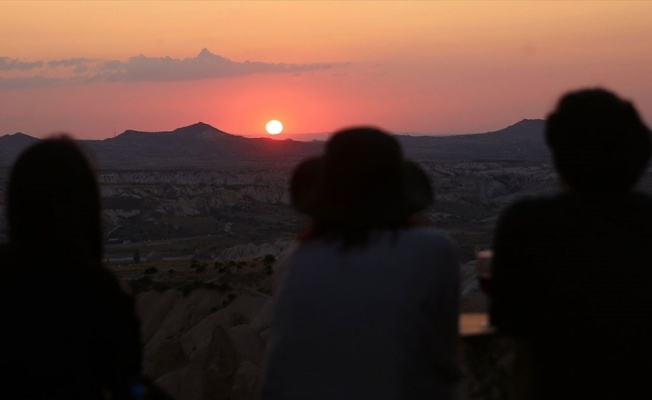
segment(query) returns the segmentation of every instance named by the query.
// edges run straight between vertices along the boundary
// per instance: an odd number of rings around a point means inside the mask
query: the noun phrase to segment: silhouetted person
[[[311,217],[312,223],[301,236],[298,245],[281,260],[277,269],[278,283],[262,399],[454,399],[458,396],[457,336],[459,288],[459,269],[451,242],[444,236],[430,229],[417,226],[413,221],[414,214],[428,207],[432,201],[432,190],[424,172],[414,163],[404,160],[399,143],[394,137],[377,129],[364,127],[339,131],[327,142],[324,156],[303,161],[293,173],[291,184],[292,202],[295,208]]]
[[[649,253],[652,242],[652,199],[632,189],[645,170],[650,154],[650,133],[632,104],[603,89],[590,89],[570,93],[562,97],[556,109],[548,116],[545,134],[556,168],[565,191],[553,197],[522,200],[508,208],[499,220],[494,243],[491,320],[496,327],[523,339],[522,357],[528,356],[529,396],[538,399],[650,399],[649,375],[652,371],[652,260]]]
[[[65,138],[43,140],[29,148],[19,158],[12,169],[7,192],[7,207],[9,234],[8,254],[2,262],[2,279],[0,285],[0,314],[3,323],[0,332],[0,398],[7,399],[127,399],[140,373],[141,359],[138,324],[131,299],[122,291],[116,278],[102,266],[102,242],[100,196],[94,171],[83,153],[73,141]]]

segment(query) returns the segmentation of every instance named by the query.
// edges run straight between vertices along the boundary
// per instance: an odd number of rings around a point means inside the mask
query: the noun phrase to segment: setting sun
[[[283,124],[280,121],[276,120],[271,120],[267,122],[266,126],[266,130],[268,134],[272,135],[276,135],[282,132],[283,128]]]

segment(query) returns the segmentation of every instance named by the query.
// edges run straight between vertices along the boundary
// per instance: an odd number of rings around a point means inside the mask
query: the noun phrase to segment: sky
[[[401,1],[0,1],[0,120],[0,135],[21,132],[42,138],[59,131],[84,139],[104,139],[130,129],[145,131],[167,131],[201,121],[232,134],[256,137],[265,136],[265,123],[272,118],[283,122],[285,130],[278,138],[305,139],[352,125],[374,125],[395,133],[424,134],[457,134],[495,131],[527,118],[544,118],[563,92],[585,87],[604,86],[633,101],[648,124],[652,123],[652,2],[601,1],[557,2],[544,1]]]

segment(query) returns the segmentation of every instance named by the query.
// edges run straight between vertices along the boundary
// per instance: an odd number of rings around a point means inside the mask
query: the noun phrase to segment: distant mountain
[[[0,136],[0,166],[7,166],[12,165],[18,155],[28,147],[40,139],[19,132],[18,133]]]
[[[162,169],[211,167],[218,163],[252,162],[281,160],[292,161],[318,154],[323,150],[324,141],[303,142],[290,139],[280,140],[268,138],[247,138],[227,133],[199,121],[195,124],[170,131],[158,132],[144,132],[128,130],[113,138],[102,140],[89,140],[81,141],[95,159],[99,168],[114,169]],[[450,136],[418,136],[402,135],[397,136],[409,158],[428,161],[513,159],[548,160],[549,154],[543,139],[544,120],[524,120],[496,132]],[[39,139],[20,133],[0,137],[0,166],[9,166],[18,154]]]
[[[524,119],[515,124],[498,131],[484,133],[449,136],[413,136],[405,135],[399,137],[406,154],[415,159],[427,159],[433,161],[440,160],[444,161],[452,159],[456,160],[465,159],[470,160],[513,159],[522,159],[548,161],[550,157],[544,138],[545,121],[537,119]]]

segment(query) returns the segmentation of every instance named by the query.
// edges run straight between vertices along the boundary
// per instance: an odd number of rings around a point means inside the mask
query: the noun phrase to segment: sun
[[[272,120],[268,121],[265,128],[268,134],[272,135],[276,135],[281,133],[283,130],[283,124],[278,120]]]

